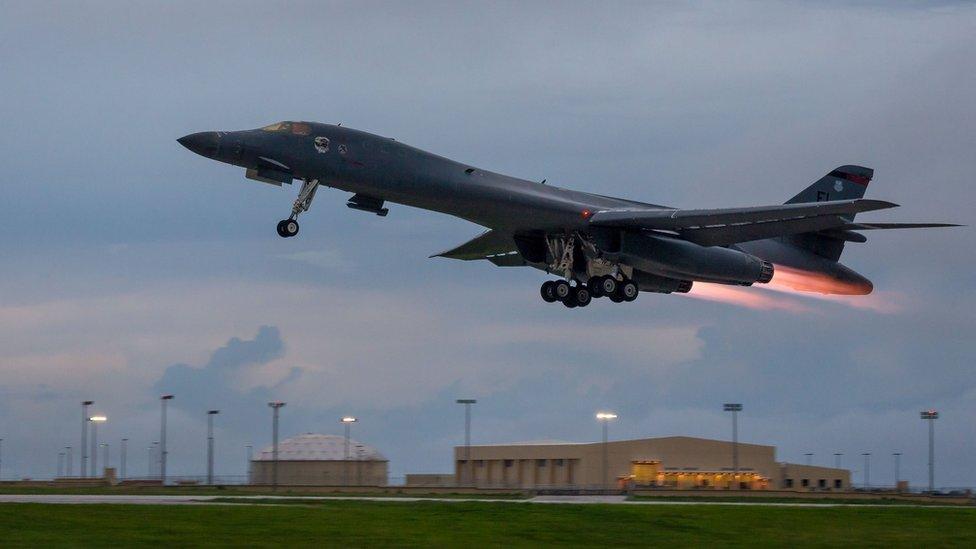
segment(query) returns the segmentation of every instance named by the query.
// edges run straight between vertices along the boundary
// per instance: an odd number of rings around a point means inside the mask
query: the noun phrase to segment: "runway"
[[[424,497],[340,496],[272,496],[268,495],[240,496],[147,495],[29,494],[0,494],[0,503],[85,504],[168,505],[229,505],[254,503],[256,499],[265,505],[274,505],[276,500],[281,500],[281,505],[294,505],[296,501],[307,501],[311,504],[329,501],[364,501],[406,503],[426,502],[459,503],[474,502],[508,504],[555,504],[584,505],[591,504],[673,506],[760,506],[816,508],[839,507],[911,507],[957,508],[961,506],[943,505],[887,504],[785,502],[707,501],[642,500],[628,500],[626,496],[539,496],[527,499],[450,498]]]

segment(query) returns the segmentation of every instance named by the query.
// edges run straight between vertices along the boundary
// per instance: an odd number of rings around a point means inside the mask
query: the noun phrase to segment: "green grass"
[[[490,503],[332,501],[309,506],[213,505],[201,506],[0,504],[0,539],[3,546],[126,546],[143,545],[176,546],[395,546],[456,547],[564,545],[569,546],[716,546],[960,546],[976,547],[976,508],[943,509],[882,507],[802,508],[757,506],[739,507],[684,505],[639,506]]]

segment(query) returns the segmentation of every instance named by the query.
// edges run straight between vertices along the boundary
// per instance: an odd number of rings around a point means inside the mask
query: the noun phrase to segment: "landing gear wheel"
[[[587,306],[591,302],[592,298],[591,291],[585,286],[581,285],[574,288],[573,297],[578,306],[583,307]]]
[[[608,296],[612,302],[616,303],[620,303],[624,301],[624,299],[615,293]]]
[[[287,219],[279,222],[277,228],[279,235],[286,238],[288,237],[292,237],[298,234],[299,230],[299,225],[296,219]]]
[[[598,284],[601,295],[613,296],[617,292],[618,286],[617,280],[613,276],[607,275],[599,278]]]
[[[543,300],[548,303],[552,303],[558,300],[556,296],[554,291],[555,283],[554,281],[547,281],[542,284],[540,291]]]
[[[619,291],[621,298],[625,301],[630,302],[635,300],[639,294],[639,290],[637,285],[633,281],[627,280],[620,287]]]
[[[595,277],[591,277],[587,282],[586,286],[589,290],[592,298],[598,298],[603,296],[601,285],[602,277],[597,276]]]
[[[569,283],[564,280],[554,281],[553,290],[553,294],[558,300],[562,301],[566,301],[570,297],[572,288],[570,287]]]
[[[575,292],[571,291],[569,295],[561,302],[568,308],[576,308],[579,304],[576,299]]]

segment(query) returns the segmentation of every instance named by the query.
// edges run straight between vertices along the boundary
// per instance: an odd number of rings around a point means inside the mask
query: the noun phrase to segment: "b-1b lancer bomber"
[[[280,122],[256,130],[199,132],[178,139],[183,146],[205,157],[245,168],[247,178],[279,186],[297,179],[303,183],[289,215],[276,226],[281,237],[293,237],[299,232],[298,216],[309,209],[318,188],[323,185],[349,192],[348,207],[386,217],[388,202],[446,213],[488,228],[481,236],[434,256],[465,260],[485,259],[499,266],[532,266],[558,278],[541,284],[542,299],[571,307],[583,307],[599,296],[617,302],[634,301],[640,292],[689,292],[694,282],[748,286],[770,282],[777,270],[804,274],[792,282],[796,289],[837,294],[869,294],[873,283],[838,261],[846,243],[867,241],[859,231],[952,226],[940,223],[855,223],[857,213],[896,207],[890,202],[862,198],[874,172],[869,168],[847,165],[834,169],[782,205],[713,209],[681,209],[571,190],[499,174],[423,151],[388,138],[336,125],[306,122]]]

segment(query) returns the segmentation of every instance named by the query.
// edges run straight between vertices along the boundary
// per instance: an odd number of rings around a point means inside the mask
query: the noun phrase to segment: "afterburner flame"
[[[868,283],[840,280],[821,273],[807,271],[779,265],[775,265],[773,279],[765,286],[771,289],[788,289],[805,292],[832,295],[869,295],[874,288]]]
[[[810,311],[808,307],[796,300],[781,296],[758,292],[744,287],[708,283],[696,282],[689,293],[683,294],[693,298],[736,305],[758,310],[781,310],[795,312],[803,312]]]

